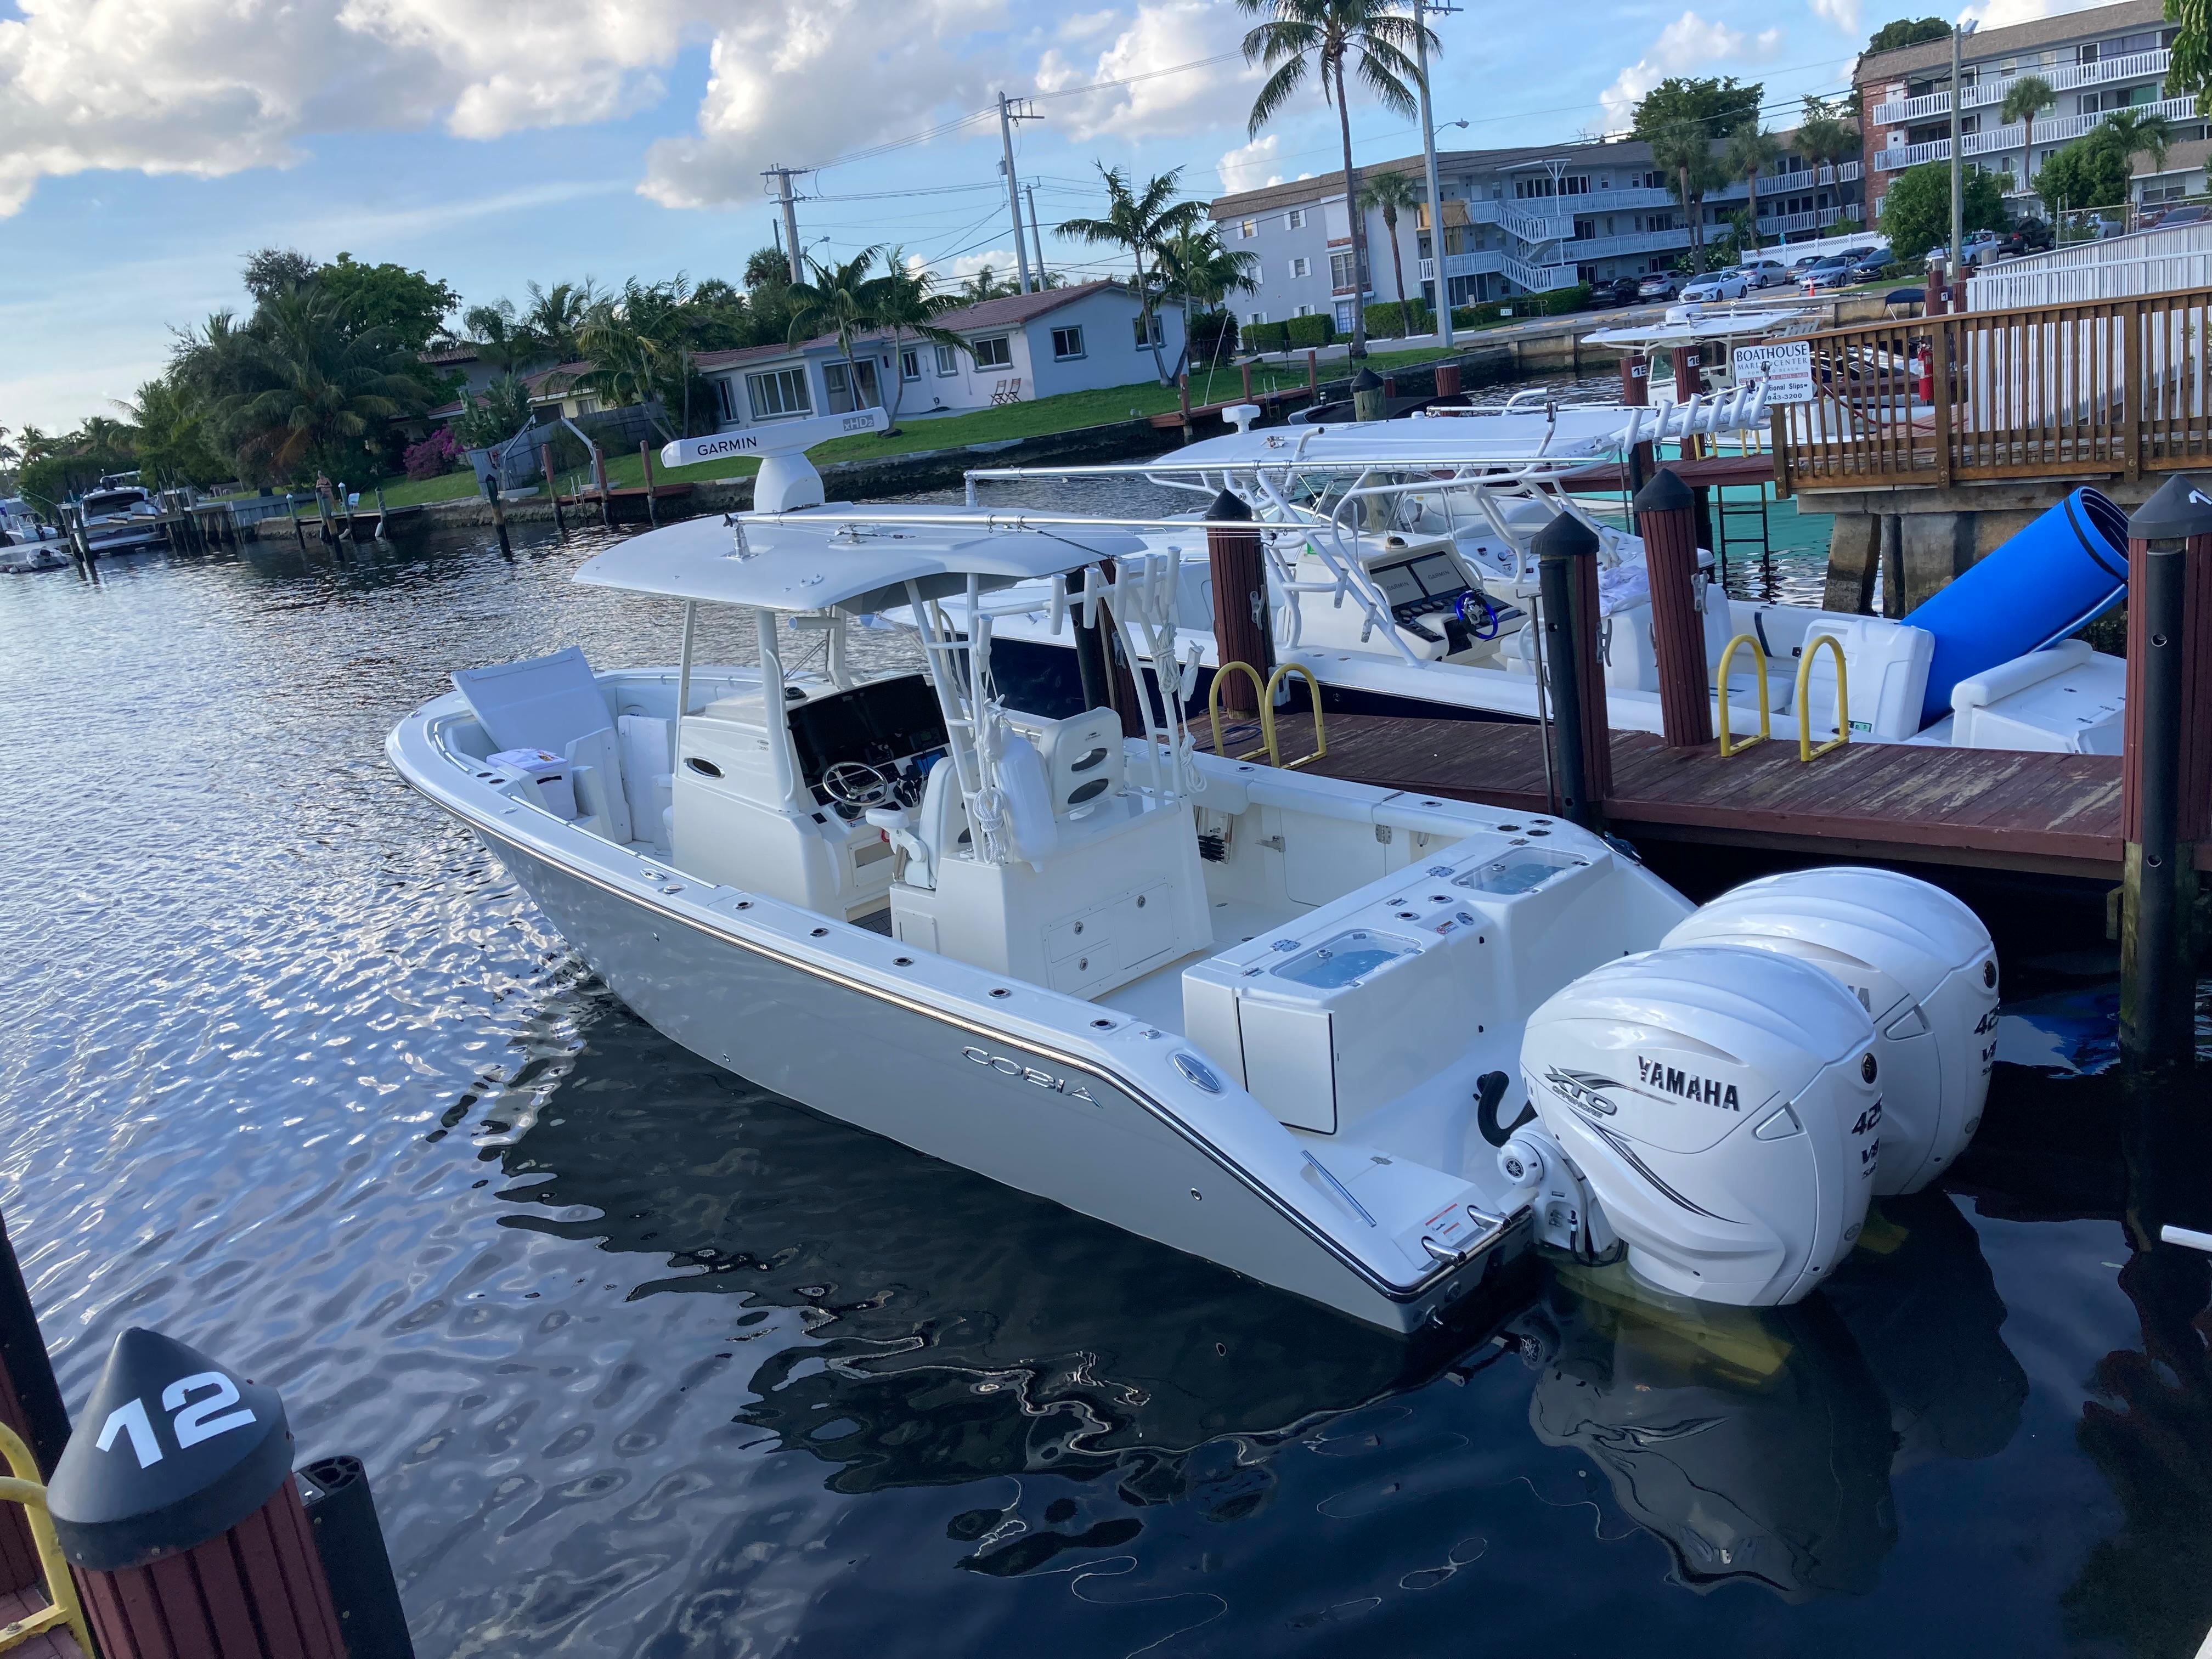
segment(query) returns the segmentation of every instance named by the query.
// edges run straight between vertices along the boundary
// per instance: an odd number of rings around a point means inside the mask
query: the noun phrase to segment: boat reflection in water
[[[1729,1582],[1756,1582],[1792,1601],[1872,1590],[1897,1536],[1890,1475],[1932,1457],[1982,1458],[2001,1451],[2019,1428],[2027,1377],[1998,1333],[2006,1313],[1972,1226],[1947,1196],[1934,1191],[1878,1201],[1860,1248],[1820,1295],[1789,1309],[1737,1310],[1657,1297],[1611,1269],[1562,1269],[1559,1290],[1510,1328],[1540,1376],[1530,1405],[1530,1424],[1544,1444],[1579,1448],[1604,1472],[1621,1507],[1674,1553],[1680,1582],[1703,1591]]]
[[[1498,1492],[1547,1475],[1537,1445],[1504,1445],[1483,1421],[1511,1397],[1516,1353],[1535,1371],[1528,1417],[1540,1446],[1577,1448],[1604,1474],[1621,1510],[1668,1547],[1685,1586],[1753,1582],[1792,1601],[1871,1590],[1897,1538],[1890,1474],[1928,1458],[1991,1456],[2018,1429],[2027,1381],[1999,1333],[2005,1314],[1971,1224],[1942,1193],[1881,1201],[1863,1246],[1823,1293],[1792,1308],[1755,1311],[1662,1302],[1610,1269],[1528,1277],[1469,1326],[1409,1343],[791,1106],[681,1052],[611,1005],[594,1021],[550,1113],[501,1154],[523,1224],[666,1261],[629,1294],[738,1293],[729,1339],[732,1417],[826,1463],[830,1493],[983,1484],[986,1507],[963,1507],[945,1523],[969,1571],[1021,1576],[1060,1555],[1129,1548],[1157,1505],[1221,1524],[1255,1518],[1287,1485],[1304,1500],[1279,1523],[1297,1528],[1319,1465],[1384,1419],[1416,1421],[1425,1450],[1383,1449],[1398,1481],[1425,1488],[1452,1549],[1478,1515],[1498,1539]]]

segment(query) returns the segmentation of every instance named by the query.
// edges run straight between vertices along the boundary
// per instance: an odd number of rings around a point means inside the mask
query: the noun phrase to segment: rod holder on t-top
[[[671,468],[696,465],[708,460],[758,458],[762,465],[755,480],[753,510],[758,513],[792,511],[825,503],[824,481],[805,452],[815,445],[837,437],[884,431],[889,426],[888,414],[878,407],[848,413],[772,423],[704,437],[681,439],[661,448],[660,465]]]

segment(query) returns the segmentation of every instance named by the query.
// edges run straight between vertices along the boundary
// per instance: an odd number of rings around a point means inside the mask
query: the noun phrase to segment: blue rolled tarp
[[[1958,683],[2073,634],[2124,595],[2127,570],[2125,514],[2111,499],[2094,489],[2079,489],[1901,619],[1931,634],[1935,641],[1921,720],[1923,728],[1952,711],[1952,692]]]

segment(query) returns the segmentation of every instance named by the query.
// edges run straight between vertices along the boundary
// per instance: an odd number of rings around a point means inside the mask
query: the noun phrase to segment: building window
[[[980,368],[1002,368],[1011,366],[1010,338],[1006,335],[977,339],[971,343],[974,363]]]
[[[1305,257],[1297,257],[1291,260],[1291,276],[1295,279],[1309,277],[1310,274],[1310,260]]]
[[[1305,209],[1292,209],[1286,213],[1286,228],[1293,231],[1305,228],[1307,218]]]
[[[769,420],[811,412],[805,373],[803,368],[794,368],[747,375],[746,381],[754,420]]]
[[[1256,310],[1248,313],[1246,319],[1247,325],[1262,325],[1267,320],[1265,312]]]
[[[1330,255],[1330,274],[1333,290],[1340,293],[1351,291],[1353,286],[1354,257],[1350,251]],[[1363,281],[1361,284],[1363,290],[1371,286],[1372,283]],[[1364,279],[1369,274],[1363,266],[1359,270]],[[1448,252],[1450,251],[1448,233]]]
[[[823,367],[829,413],[836,414],[851,412],[854,410],[881,406],[875,361],[872,358],[858,360],[854,366],[857,373],[857,397],[853,389],[853,378],[843,362],[832,362]]]
[[[1055,361],[1067,361],[1083,358],[1086,355],[1082,327],[1078,325],[1055,328],[1052,331],[1052,345]]]
[[[1250,219],[1246,219],[1240,222],[1238,231],[1240,240],[1251,240],[1256,236],[1256,221]]]
[[[1313,307],[1310,304],[1301,304],[1297,307],[1294,314],[1302,318],[1314,314]]]
[[[1560,194],[1570,195],[1589,193],[1590,190],[1590,180],[1587,175],[1566,175],[1560,179],[1559,188]]]
[[[949,344],[939,343],[934,347],[936,371],[940,377],[951,377],[959,373],[958,348]]]
[[[713,382],[718,422],[721,423],[733,423],[740,420],[736,404],[732,380],[727,378],[717,378]]]
[[[921,379],[920,356],[918,349],[903,349],[900,354],[900,371],[902,382],[915,382]]]
[[[1517,179],[1514,183],[1514,192],[1516,199],[1530,199],[1552,197],[1554,193],[1553,181],[1547,176],[1539,178]]]
[[[1146,332],[1145,317],[1141,314],[1132,319],[1133,335],[1135,349],[1143,350],[1164,345],[1163,319],[1156,313],[1150,319],[1151,325],[1149,337]]]

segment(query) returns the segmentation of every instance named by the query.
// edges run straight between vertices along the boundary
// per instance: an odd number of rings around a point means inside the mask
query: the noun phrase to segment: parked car
[[[1742,262],[1741,268],[1750,280],[1750,286],[1759,289],[1787,285],[1789,279],[1788,269],[1779,260],[1763,258]]]
[[[2032,216],[2022,220],[1999,239],[1999,250],[2004,257],[2018,257],[2024,254],[2049,249],[2054,243],[2053,234],[2049,225],[2039,218]]]
[[[1639,300],[1647,302],[1674,298],[1680,291],[1680,279],[1673,272],[1656,272],[1644,277],[1638,285],[1638,296]]]
[[[1853,284],[1880,280],[1890,268],[1893,262],[1887,250],[1874,250],[1851,258],[1849,270],[1850,281]]]
[[[2202,204],[2177,205],[2142,220],[2142,228],[2172,228],[2183,225],[2204,222],[2212,216],[2212,209]]]
[[[1799,273],[1799,279],[1808,294],[1848,286],[1855,280],[1850,275],[1851,262],[1846,256],[1836,255],[1823,259],[1806,268]]]
[[[1802,256],[1794,261],[1790,267],[1792,280],[1797,280],[1804,271],[1836,256],[1830,254],[1816,252]]]
[[[1680,289],[1680,297],[1687,301],[1711,302],[1742,298],[1749,289],[1750,279],[1741,269],[1729,269],[1698,276]]]
[[[1642,277],[1629,276],[1611,279],[1602,279],[1592,284],[1591,306],[1595,307],[1632,305],[1638,301]]]
[[[1962,260],[1970,267],[1985,266],[1995,263],[2003,253],[2002,239],[1995,230],[1983,229],[1970,233],[1965,237],[1961,247]]]

